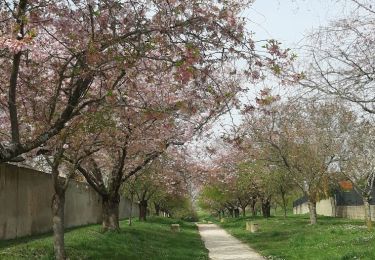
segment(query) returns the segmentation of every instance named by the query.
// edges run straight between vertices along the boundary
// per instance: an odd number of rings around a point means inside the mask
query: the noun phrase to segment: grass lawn
[[[118,233],[114,232],[104,233],[100,233],[100,225],[94,225],[73,229],[67,232],[65,236],[67,254],[70,259],[140,259],[144,260],[153,259],[157,260],[174,259],[178,260],[183,259],[208,259],[208,253],[201,240],[195,225],[191,223],[164,218],[151,218],[145,223],[134,221],[132,227],[127,226],[127,221],[121,221],[121,231]],[[51,234],[33,237],[4,241],[0,241],[0,259],[53,259],[53,245]],[[179,223],[181,227],[181,232],[175,233],[170,231],[170,223]]]
[[[236,237],[248,244],[262,254],[270,259],[312,259],[316,260],[321,259],[375,259],[375,231],[369,232],[364,226],[363,221],[326,217],[319,217],[317,226],[308,225],[309,221],[308,216],[289,216],[285,219],[282,217],[272,217],[268,220],[261,217],[253,218],[226,219],[226,223],[220,223],[220,225]],[[260,232],[253,234],[245,230],[245,225],[246,221],[254,221],[260,225]]]

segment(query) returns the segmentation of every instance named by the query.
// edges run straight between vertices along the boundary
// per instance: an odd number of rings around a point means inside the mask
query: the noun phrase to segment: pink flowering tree
[[[172,196],[185,196],[187,193],[186,185],[183,178],[179,173],[178,169],[174,168],[173,159],[163,155],[152,162],[149,166],[145,168],[137,175],[131,177],[125,184],[124,188],[126,194],[135,194],[139,204],[139,218],[141,221],[145,221],[149,210],[149,205],[153,202],[155,207],[156,215],[160,215],[160,210],[170,213],[172,209],[168,209],[166,199]]]
[[[185,143],[206,128],[220,115],[238,103],[237,96],[243,89],[243,82],[263,79],[269,71],[285,81],[292,80],[286,69],[294,58],[275,41],[267,41],[262,51],[258,50],[251,33],[247,31],[241,13],[253,1],[162,1],[94,1],[74,1],[21,0],[17,1],[4,1],[0,8],[0,50],[0,162],[24,160],[23,155],[32,156],[35,150],[50,150],[56,137],[56,148],[65,146],[65,130],[79,121],[88,129],[94,133],[100,147],[83,160],[75,161],[75,156],[68,153],[63,154],[64,160],[69,162],[84,176],[86,181],[101,195],[103,202],[103,229],[118,229],[118,218],[119,192],[121,185],[172,146]]]
[[[280,49],[280,44],[275,41],[270,41],[264,47],[267,52],[258,52],[251,34],[245,30],[245,22],[240,16],[242,10],[250,5],[252,1],[177,1],[124,1],[120,2],[112,0],[100,1],[72,1],[21,0],[19,1],[5,1],[0,7],[0,20],[2,24],[0,31],[0,158],[1,162],[22,160],[21,155],[41,146],[67,126],[71,120],[107,97],[131,86],[134,73],[147,70],[145,80],[152,82],[155,77],[152,73],[148,76],[149,65],[144,66],[146,62],[157,61],[163,67],[162,71],[169,70],[169,76],[180,82],[181,87],[191,85],[187,83],[201,73],[200,80],[212,79],[211,87],[206,86],[195,94],[198,96],[206,93],[216,95],[219,91],[213,71],[226,70],[219,72],[238,76],[243,72],[255,79],[262,78],[265,70],[269,69],[280,76],[292,58],[288,56],[288,51]],[[235,68],[237,61],[243,61],[245,72]],[[231,63],[224,69],[222,61]],[[228,97],[234,93],[223,93]]]

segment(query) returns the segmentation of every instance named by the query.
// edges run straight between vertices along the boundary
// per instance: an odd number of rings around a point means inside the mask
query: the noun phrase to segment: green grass
[[[114,232],[100,233],[100,225],[94,225],[73,229],[65,233],[65,237],[67,254],[70,259],[153,259],[157,260],[174,259],[178,260],[203,259],[208,259],[208,253],[201,240],[195,225],[191,223],[164,218],[150,218],[146,223],[135,221],[132,227],[127,226],[127,221],[120,222],[121,228],[120,233]],[[53,244],[51,234],[33,237],[4,241],[0,241],[0,259],[53,259]],[[170,223],[179,223],[181,227],[181,232],[175,233],[170,231]]]
[[[263,255],[271,259],[312,259],[316,260],[325,259],[329,260],[338,259],[375,259],[375,231],[367,231],[362,221],[325,217],[319,217],[317,226],[310,226],[308,216],[289,216],[285,219],[282,217],[272,217],[268,220],[261,217],[252,218],[226,219],[226,223],[220,223],[220,225],[236,237],[248,244]],[[260,225],[260,233],[251,233],[245,230],[245,225],[246,221],[254,221]]]

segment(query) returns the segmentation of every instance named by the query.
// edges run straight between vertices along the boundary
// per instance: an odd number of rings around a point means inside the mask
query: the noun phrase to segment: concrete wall
[[[317,213],[318,215],[331,216],[335,216],[335,208],[334,199],[332,198],[327,198],[329,199],[322,200],[318,202],[317,203]],[[308,203],[306,202],[297,206],[293,207],[293,213],[296,214],[304,214],[309,213]]]
[[[293,207],[293,213],[296,214],[305,214],[309,212],[308,205],[307,203],[302,203],[304,204],[301,204],[297,206]]]
[[[337,214],[337,216],[352,219],[364,219],[365,210],[363,205],[361,206],[337,206],[336,210]],[[374,219],[375,215],[375,205],[372,205],[370,206],[371,210],[371,219]]]
[[[327,216],[333,216],[352,219],[364,219],[364,205],[354,206],[336,206],[333,197],[325,200],[319,201],[317,204],[317,214]],[[304,214],[309,213],[308,204],[304,203],[293,208],[293,214]],[[371,216],[373,220],[375,216],[375,205],[371,205]]]
[[[327,199],[322,200],[318,202],[317,203],[317,213],[318,215],[329,216],[335,216],[336,212],[335,202],[334,198],[329,198]]]
[[[7,164],[0,164],[0,240],[8,239],[42,233],[46,232],[51,230],[52,219],[50,206],[53,192],[52,181],[51,175],[42,172]],[[101,222],[101,199],[95,191],[85,183],[71,181],[66,194],[65,217],[65,227],[72,227]],[[120,218],[124,218],[129,217],[130,207],[130,202],[126,199],[122,197],[120,205]],[[133,203],[133,215],[138,215],[138,206]]]

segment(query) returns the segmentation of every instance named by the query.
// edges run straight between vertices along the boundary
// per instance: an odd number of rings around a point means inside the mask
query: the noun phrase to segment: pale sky
[[[258,40],[275,39],[282,43],[282,48],[291,48],[293,53],[296,53],[299,57],[296,62],[297,65],[304,62],[302,56],[304,56],[301,48],[309,42],[305,37],[315,29],[327,25],[331,21],[336,19],[349,10],[346,7],[350,1],[340,0],[256,0],[252,7],[243,14],[248,20],[248,30],[255,32],[254,39]],[[275,84],[267,80],[257,86],[252,86],[247,96],[252,100],[259,92],[259,90],[265,87],[272,87],[274,94],[279,94],[283,97],[287,97],[289,92],[294,92],[294,90],[279,86],[277,82]]]
[[[344,0],[256,0],[252,7],[243,14],[250,20],[248,29],[255,32],[254,39],[258,40],[275,39],[281,42],[284,48],[290,48],[297,54],[301,55],[300,47],[307,43],[304,38],[310,32],[315,28],[328,24],[330,20],[333,20],[338,17],[342,16],[345,11]],[[241,118],[237,110],[232,110],[231,115],[227,114],[222,117],[214,126],[214,134],[220,136],[223,131],[223,128],[229,130],[235,124],[240,124]],[[250,90],[248,94],[245,98],[253,102],[260,89],[265,88],[264,84],[256,86],[250,86]],[[270,84],[274,90],[273,94],[280,94],[283,96],[288,96],[288,92],[293,92],[293,89],[286,89],[284,86],[277,89],[277,84]],[[198,145],[204,147],[207,140],[201,140]]]
[[[333,0],[256,0],[252,7],[243,14],[250,20],[248,29],[255,32],[254,39],[258,40],[275,39],[281,42],[284,48],[290,48],[301,57],[302,52],[299,48],[306,44],[305,36],[314,29],[327,24],[332,20],[342,15],[345,11],[344,0]],[[295,92],[295,89],[283,87],[271,82],[267,81],[256,86],[249,86],[249,91],[247,95],[241,99],[246,102],[246,99],[254,104],[255,98],[263,87],[271,87],[273,90],[273,94],[279,94],[283,97],[287,97],[289,93]],[[234,123],[239,125],[241,118],[237,110],[232,110],[231,115],[227,114],[219,121],[218,125],[215,129],[219,134],[223,131],[221,127],[229,130]]]
[[[343,2],[342,1],[338,2],[335,0],[257,0],[250,9],[245,14],[252,22],[248,28],[256,33],[255,38],[258,39],[266,39],[273,38],[279,40],[288,47],[295,47],[303,42],[303,39],[306,34],[313,29],[326,24],[335,17],[339,16],[344,11]]]

